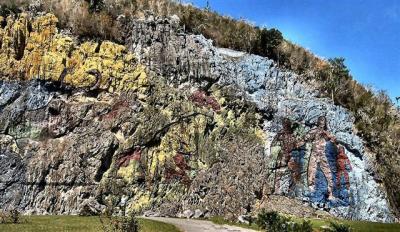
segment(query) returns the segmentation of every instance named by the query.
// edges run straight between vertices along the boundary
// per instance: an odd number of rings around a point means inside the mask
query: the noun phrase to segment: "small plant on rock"
[[[292,223],[291,227],[289,231],[298,232],[312,232],[313,230],[311,222],[308,220],[304,220],[300,223],[295,223],[297,222]]]

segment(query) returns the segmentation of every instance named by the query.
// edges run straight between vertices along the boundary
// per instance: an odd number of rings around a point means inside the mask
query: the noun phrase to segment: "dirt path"
[[[173,218],[153,217],[144,217],[147,219],[163,222],[168,223],[174,225],[184,232],[256,232],[255,230],[247,229],[233,226],[225,225],[217,225],[209,221],[198,220],[188,219]]]

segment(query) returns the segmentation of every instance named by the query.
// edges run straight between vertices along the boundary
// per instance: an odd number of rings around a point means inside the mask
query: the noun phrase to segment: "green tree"
[[[283,39],[282,33],[278,30],[274,28],[270,29],[262,28],[263,29],[258,29],[258,38],[255,43],[255,50],[254,48],[255,53],[265,56],[274,60],[278,60],[278,53],[277,49],[280,44],[282,43]]]
[[[319,73],[319,79],[323,84],[323,89],[328,93],[331,98],[335,103],[339,102],[348,101],[345,99],[349,97],[348,93],[349,89],[348,85],[352,78],[349,70],[345,64],[345,59],[341,57],[337,58],[332,58],[328,60],[329,64],[323,69]]]
[[[210,1],[208,0],[207,1],[205,9],[207,11],[211,11]]]

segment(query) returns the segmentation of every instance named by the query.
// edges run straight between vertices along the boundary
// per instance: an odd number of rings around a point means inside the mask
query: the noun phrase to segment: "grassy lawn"
[[[350,225],[352,228],[354,232],[396,232],[400,231],[400,224],[393,224],[377,223],[373,222],[357,221],[347,221],[341,220],[338,222],[345,224]],[[317,231],[321,226],[325,225],[329,225],[329,221],[313,219],[311,221],[313,225],[313,226]]]
[[[174,225],[166,224],[168,223],[159,222],[151,220],[145,219],[139,219],[139,221],[141,225],[141,231],[144,232],[180,232],[180,230],[176,227]]]
[[[379,223],[359,221],[351,221],[339,220],[340,224],[341,223],[347,224],[351,226],[354,232],[400,232],[400,224],[391,224]],[[210,220],[216,224],[221,224],[232,225],[250,229],[257,230],[261,231],[261,229],[255,224],[250,225],[238,223],[231,222],[223,219],[223,217],[214,217]],[[327,226],[330,224],[330,220],[325,220],[311,219],[311,222],[315,231],[319,231],[322,226]],[[297,222],[301,222],[301,219],[292,219]]]
[[[68,216],[27,216],[23,217],[24,223],[18,224],[0,224],[0,231],[15,232],[60,232],[97,232],[102,231],[100,222],[98,217],[90,217]],[[175,226],[160,222],[144,219],[139,219],[140,226],[141,228],[140,232],[180,232]]]
[[[97,232],[101,231],[101,226],[98,217],[61,216],[26,216],[22,219],[26,222],[19,224],[0,224],[0,231],[15,232],[42,232],[40,231],[49,232],[54,232],[52,231],[61,232],[65,231],[72,232]],[[390,224],[354,221],[339,221],[342,223],[348,224],[352,227],[354,232],[396,232],[400,231],[400,224]],[[158,222],[146,219],[138,219],[141,227],[141,232],[180,232],[175,226],[160,222]],[[247,225],[238,223],[233,223],[225,220],[221,217],[214,217],[210,220],[217,224],[224,224],[233,225],[256,230],[260,230],[255,224],[251,225]],[[317,232],[322,225],[329,225],[329,220],[323,220],[313,219],[311,221],[315,230]],[[301,219],[293,219],[296,221],[301,221]]]

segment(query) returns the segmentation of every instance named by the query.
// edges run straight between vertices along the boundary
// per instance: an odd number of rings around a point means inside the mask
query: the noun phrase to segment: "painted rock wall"
[[[312,212],[326,211],[333,215],[347,218],[388,222],[394,220],[383,189],[373,177],[370,157],[364,149],[362,140],[353,133],[353,119],[348,112],[325,99],[318,98],[319,94],[293,73],[281,70],[269,59],[216,47],[202,36],[186,34],[179,25],[178,17],[160,18],[149,15],[142,19],[130,22],[126,25],[127,39],[125,47],[108,41],[98,42],[80,42],[76,38],[59,33],[56,27],[57,19],[50,14],[34,17],[24,13],[17,18],[8,18],[5,27],[1,28],[0,69],[1,73],[0,92],[0,208],[18,207],[27,213],[82,214],[96,214],[112,203],[121,213],[125,210],[145,211],[150,210],[171,216],[188,215],[221,215],[231,218],[253,213],[279,196],[284,196]]]
[[[319,98],[319,93],[303,83],[301,78],[292,73],[277,68],[273,61],[261,57],[213,47],[211,42],[200,36],[181,33],[176,17],[168,21],[151,17],[132,23],[132,39],[130,47],[143,63],[156,65],[148,65],[149,71],[166,77],[168,82],[176,87],[189,85],[207,89],[210,85],[233,86],[237,92],[241,92],[249,102],[253,103],[263,118],[262,126],[264,131],[265,143],[266,166],[269,171],[269,194],[278,194],[293,197],[310,204],[314,208],[326,210],[335,215],[347,218],[365,220],[392,221],[393,217],[382,186],[374,180],[374,173],[370,166],[372,156],[366,154],[362,140],[353,133],[354,118],[344,109],[334,105],[328,100]],[[285,119],[291,123],[290,132],[287,136],[283,135],[282,123]],[[326,123],[320,132],[317,128],[318,118],[325,119]],[[196,190],[191,193],[196,195]]]
[[[187,88],[172,88],[159,76],[149,76],[137,61],[135,55],[126,51],[124,46],[106,42],[89,42],[79,43],[75,38],[67,39],[73,42],[66,53],[62,52],[54,57],[65,55],[61,62],[55,61],[50,65],[41,61],[53,50],[54,38],[35,48],[41,55],[36,67],[41,73],[31,76],[32,67],[28,65],[30,53],[24,50],[22,57],[15,57],[15,41],[12,36],[4,36],[3,40],[11,40],[10,44],[0,49],[1,54],[9,57],[2,62],[3,74],[0,86],[1,103],[0,107],[1,159],[2,170],[0,204],[2,208],[16,207],[28,213],[41,214],[51,213],[58,214],[98,213],[108,204],[128,210],[141,210],[181,201],[198,173],[221,160],[221,151],[228,145],[215,142],[240,136],[258,146],[257,152],[262,152],[262,131],[257,124],[258,114],[244,102],[238,102],[238,109],[224,108],[225,96],[229,96],[229,89],[215,88],[209,91]],[[2,28],[4,35],[13,35],[15,22],[23,18],[28,24],[55,19],[52,15],[34,17],[24,14],[18,19],[9,18],[6,27]],[[74,60],[74,54],[80,54],[84,57],[69,67],[70,61]],[[166,213],[176,214],[181,210],[178,206]],[[37,32],[31,31],[25,35],[30,40]],[[14,69],[18,69],[26,75],[15,76]],[[52,27],[55,20],[50,20],[45,25]],[[55,31],[54,37],[66,37]]]
[[[111,92],[125,90],[139,90],[143,92],[146,86],[146,74],[143,66],[138,65],[133,54],[127,53],[125,47],[108,41],[98,42],[90,42],[78,43],[75,38],[58,33],[57,24],[58,20],[53,14],[48,14],[32,18],[26,13],[22,13],[16,18],[10,16],[5,20],[6,26],[0,29],[0,38],[1,42],[0,55],[0,72],[4,79],[14,80],[23,79],[35,79],[62,82],[63,85],[70,85],[76,88],[88,88],[105,89]],[[99,71],[99,75],[95,74]]]

